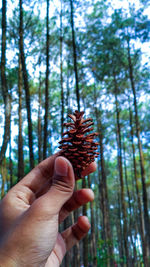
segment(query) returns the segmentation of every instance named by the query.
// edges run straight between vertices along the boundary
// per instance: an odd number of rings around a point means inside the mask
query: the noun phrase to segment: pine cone
[[[71,128],[70,130],[68,129],[64,134],[63,132],[63,136],[68,135],[59,142],[61,144],[59,147],[61,150],[60,154],[65,157],[72,163],[76,177],[80,177],[82,172],[90,163],[94,161],[96,157],[100,154],[96,152],[98,143],[94,141],[94,137],[98,135],[98,133],[94,133],[86,134],[93,130],[93,127],[89,127],[94,124],[92,118],[88,118],[84,120],[83,117],[84,112],[80,112],[76,110],[74,114],[70,114],[68,115],[72,120],[74,122],[64,123],[65,128],[66,127]]]

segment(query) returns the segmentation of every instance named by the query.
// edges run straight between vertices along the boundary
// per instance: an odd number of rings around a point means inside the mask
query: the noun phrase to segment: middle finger
[[[74,192],[72,196],[64,205],[60,211],[59,220],[60,224],[70,213],[71,212],[77,209],[87,203],[94,200],[94,194],[92,190],[90,189],[81,189],[79,190]]]

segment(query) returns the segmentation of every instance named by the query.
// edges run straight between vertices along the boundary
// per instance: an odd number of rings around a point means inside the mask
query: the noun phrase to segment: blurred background
[[[72,113],[76,110],[85,111],[85,117],[92,117],[94,122],[94,129],[98,134],[97,140],[100,144],[97,162],[98,167],[95,173],[77,182],[76,188],[87,187],[92,188],[95,194],[95,200],[78,212],[71,214],[60,227],[61,230],[76,221],[80,214],[88,215],[91,225],[91,229],[87,237],[67,254],[61,266],[65,267],[130,266],[150,266],[150,123],[150,66],[149,61],[150,48],[149,44],[150,34],[150,2],[143,0],[122,1],[116,0],[86,0],[82,1],[76,0],[32,0],[8,1],[2,0],[0,16],[1,22],[0,34],[1,38],[0,49],[1,66],[0,87],[0,195],[2,199],[7,191],[28,173],[35,166],[44,159],[57,151],[64,129],[63,123],[69,121],[67,114]]]

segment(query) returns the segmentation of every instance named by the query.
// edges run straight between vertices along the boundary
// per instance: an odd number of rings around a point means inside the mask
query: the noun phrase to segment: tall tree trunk
[[[95,235],[96,243],[97,245],[100,238],[100,234],[99,227],[101,224],[100,212],[99,205],[100,207],[99,202],[98,200],[95,204],[96,208],[95,212],[94,210],[95,224],[95,229],[96,237]],[[99,201],[99,196],[98,199]]]
[[[70,0],[71,16],[71,20],[72,36],[72,40],[73,50],[74,66],[75,77],[76,87],[76,93],[77,101],[78,111],[80,111],[80,100],[79,85],[78,73],[77,64],[77,59],[76,44],[75,36],[74,23],[74,13],[73,0]]]
[[[6,75],[6,12],[7,2],[8,1],[4,0],[2,2],[2,37],[1,56],[1,82],[2,92],[4,104],[4,127],[3,142],[0,151],[0,163],[1,165],[4,158],[5,158],[5,154],[9,140],[10,132],[10,123],[11,109],[10,96],[8,91]]]
[[[70,267],[71,265],[70,266],[71,262],[71,251],[68,251],[64,258],[64,267]],[[64,222],[64,229],[66,229],[70,226],[71,222],[69,221],[71,221],[71,217],[70,216],[66,218]]]
[[[30,93],[29,88],[28,75],[26,67],[25,57],[24,50],[23,30],[23,10],[22,3],[23,5],[23,0],[19,0],[20,12],[20,18],[19,35],[19,41],[20,51],[21,57],[22,71],[23,76],[25,93],[26,99],[27,117],[28,121],[28,131],[29,145],[30,163],[30,169],[33,169],[34,167],[34,160],[33,147],[33,143],[32,126],[31,109]]]
[[[72,265],[70,266],[75,267],[79,267],[80,265],[80,247],[78,242],[73,248],[73,252]],[[75,211],[73,214],[72,212],[72,224],[73,224],[77,221],[78,215]]]
[[[121,221],[122,221],[121,211],[120,194],[118,194],[117,199],[118,204],[117,213],[118,216],[117,217],[116,229],[118,241],[117,239],[118,243],[117,241],[118,244],[119,256],[121,260],[124,260],[124,247],[123,233]],[[121,267],[125,266],[124,265],[124,261],[123,262]]]
[[[68,55],[67,66],[67,85],[66,83],[67,91],[66,102],[67,110],[67,114],[71,113],[70,102],[70,89],[69,84],[70,70],[70,55]],[[69,117],[68,118],[69,120]]]
[[[97,267],[97,258],[96,243],[96,237],[95,239],[96,235],[95,226],[94,209],[93,202],[90,202],[90,209],[91,217],[90,215],[91,219],[91,240],[90,245],[92,252],[92,260],[94,267]],[[91,186],[90,175],[88,175],[88,187],[90,188]]]
[[[145,237],[145,230],[143,217],[143,213],[141,200],[140,195],[138,182],[137,171],[136,161],[135,154],[134,136],[133,125],[133,120],[132,111],[130,105],[130,98],[128,98],[129,103],[129,107],[130,125],[130,133],[131,137],[132,153],[133,159],[134,177],[136,190],[137,200],[139,216],[140,225],[139,223],[140,229],[140,234],[142,243],[143,257],[144,263],[146,267],[148,266],[148,252],[147,241]]]
[[[7,179],[6,163],[6,158],[5,157],[1,166],[1,173],[2,179],[1,194],[1,200],[5,195],[5,186]]]
[[[129,192],[128,178],[126,162],[126,153],[125,142],[123,139],[123,151],[124,167],[125,182],[128,199],[128,203],[129,215],[129,227],[128,231],[130,236],[131,242],[133,249],[133,253],[134,257],[133,259],[132,266],[134,267],[137,262],[137,256],[135,244],[134,239],[133,241],[132,227],[134,224],[133,222],[132,224],[133,218],[133,217],[135,218],[136,217],[134,213],[134,208],[132,212],[131,200],[130,191]]]
[[[62,0],[61,1],[61,5],[60,20],[60,78],[61,94],[61,136],[63,136],[63,131],[64,115],[64,96],[63,81],[63,62],[62,57],[63,41],[63,34],[62,29],[63,31],[62,24]]]
[[[111,232],[110,225],[108,202],[107,181],[106,181],[107,179],[105,169],[104,151],[103,144],[103,136],[102,127],[101,116],[98,112],[96,105],[97,104],[96,101],[97,97],[96,96],[96,88],[94,91],[95,110],[96,119],[97,123],[97,130],[99,134],[100,153],[100,159],[101,173],[101,177],[102,177],[100,185],[101,187],[100,192],[101,190],[101,195],[103,218],[104,229],[105,237],[106,242],[109,244],[108,246],[109,262],[110,260],[109,265],[112,266],[113,266],[113,248]]]
[[[23,144],[22,127],[22,72],[21,61],[21,57],[19,53],[19,60],[18,77],[18,88],[19,104],[18,110],[19,118],[19,127],[18,144],[18,181],[20,181],[24,176],[24,166],[23,149]]]
[[[9,176],[10,174],[9,181],[9,186],[7,186],[7,192],[13,185],[13,166],[12,155],[12,151],[11,136],[11,120],[10,123],[10,133],[9,148]]]
[[[117,135],[117,142],[118,160],[118,165],[119,171],[120,185],[121,199],[121,203],[123,219],[123,229],[124,245],[125,249],[126,261],[127,267],[129,266],[129,258],[128,241],[127,222],[126,206],[125,201],[124,182],[123,176],[122,159],[122,150],[121,135],[120,116],[119,106],[118,101],[118,96],[117,98],[118,92],[118,87],[116,77],[114,73],[114,87],[115,99],[116,113],[116,117]]]
[[[75,267],[81,266],[80,265],[81,261],[80,252],[80,245],[78,242],[73,248],[73,253],[72,266]],[[77,222],[79,215],[78,209],[76,210],[72,213],[72,224],[75,224],[73,223]],[[77,183],[76,183],[75,187],[75,191],[76,191],[78,190]]]
[[[98,193],[98,197],[99,205],[97,205],[97,209],[101,208],[100,209],[99,217],[97,214],[96,219],[96,220],[101,227],[101,230],[99,236],[100,239],[104,240],[105,244],[103,245],[106,245],[106,237],[105,233],[106,227],[104,225],[104,209],[103,205],[104,203],[103,199],[104,195],[103,197],[102,183],[101,170],[100,161],[98,161],[98,180],[97,185],[98,183],[98,188],[99,192]],[[98,236],[98,230],[96,234]],[[106,267],[108,265],[108,261],[107,263]],[[98,241],[98,237],[97,238],[97,243]]]
[[[101,200],[103,216],[103,220],[105,237],[106,244],[108,247],[108,252],[107,252],[109,256],[108,263],[109,261],[109,266],[113,266],[113,251],[112,238],[111,233],[109,216],[108,201],[108,196],[106,180],[106,176],[104,163],[103,144],[103,140],[102,129],[100,120],[100,116],[99,115],[98,126],[99,137],[100,147],[100,159],[101,171],[101,175],[102,179],[101,180]]]
[[[10,142],[9,155],[9,174],[10,172],[9,184],[8,191],[13,185],[13,166],[12,155],[11,157],[12,151],[11,140],[10,138]]]
[[[89,256],[88,249],[88,235],[86,235],[83,240],[83,264],[84,266],[88,266],[88,254]],[[87,207],[86,203],[83,207],[83,215],[86,216],[87,216]],[[82,180],[82,188],[86,188],[86,180],[84,177]]]
[[[136,134],[138,141],[138,145],[140,160],[141,177],[142,183],[142,192],[144,211],[144,219],[146,235],[149,247],[149,255],[150,253],[150,223],[148,211],[148,203],[146,185],[146,180],[144,164],[144,158],[143,153],[141,140],[140,135],[140,125],[139,121],[138,112],[137,102],[135,85],[134,80],[133,71],[133,67],[130,52],[130,41],[128,38],[128,58],[129,70],[129,74],[131,85],[132,90],[134,98],[134,106],[135,116],[136,130]]]
[[[38,96],[38,162],[40,163],[42,160],[42,127],[41,112],[42,101],[41,98],[41,88],[42,84],[41,79],[41,70],[39,76],[39,81]]]
[[[49,101],[49,0],[47,0],[47,7],[46,24],[46,30],[47,28],[46,37],[46,71],[45,88],[45,108],[44,125],[44,132],[43,149],[43,159],[45,159],[47,155],[47,150],[48,132],[48,119]]]

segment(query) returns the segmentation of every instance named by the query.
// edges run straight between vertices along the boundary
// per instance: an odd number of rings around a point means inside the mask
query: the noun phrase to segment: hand
[[[55,267],[59,266],[66,252],[82,238],[86,235],[90,227],[88,220],[85,216],[81,216],[76,223],[60,234],[58,231],[58,225],[68,216],[70,212],[78,208],[94,198],[93,192],[89,189],[82,189],[73,193],[75,181],[73,169],[69,161],[63,157],[59,157],[57,153],[55,155],[43,161],[35,168],[23,179],[9,191],[0,204],[0,235],[1,239],[0,246],[0,266],[7,267],[43,267]],[[92,163],[81,175],[86,175],[96,170],[96,164]]]

